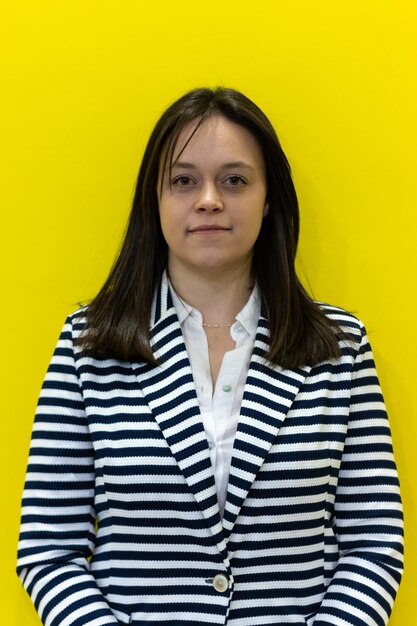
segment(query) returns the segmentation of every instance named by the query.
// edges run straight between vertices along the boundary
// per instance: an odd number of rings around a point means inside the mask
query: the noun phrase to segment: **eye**
[[[188,186],[193,183],[193,181],[190,176],[186,175],[181,175],[174,177],[171,182],[171,185],[176,186]]]
[[[239,175],[231,175],[227,177],[226,181],[229,185],[234,186],[236,186],[245,185],[247,182],[245,178]]]

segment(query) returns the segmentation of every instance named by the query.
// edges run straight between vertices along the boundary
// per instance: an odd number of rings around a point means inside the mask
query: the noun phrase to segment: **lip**
[[[212,233],[230,231],[231,229],[227,227],[225,227],[215,224],[203,224],[198,226],[197,226],[188,230],[189,233],[207,233],[214,232]]]

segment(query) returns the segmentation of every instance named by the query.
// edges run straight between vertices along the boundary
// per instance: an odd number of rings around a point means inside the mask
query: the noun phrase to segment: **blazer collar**
[[[162,280],[154,299],[152,311],[151,344],[158,366],[140,363],[132,363],[139,385],[190,489],[196,500],[226,564],[228,559],[207,439],[202,423],[198,401],[190,364],[181,329],[166,280]]]
[[[196,499],[224,559],[228,563],[226,544],[241,509],[259,470],[262,465],[297,394],[311,368],[307,366],[296,369],[287,369],[267,363],[263,357],[268,347],[269,333],[266,318],[261,314],[259,321],[243,397],[232,457],[223,524],[221,520],[207,439],[203,426],[190,364],[177,314],[171,296],[167,281],[163,280],[156,292],[152,309],[151,345],[158,362],[157,366],[132,362],[140,386],[185,479]]]
[[[264,355],[268,348],[269,340],[268,321],[261,315],[258,326],[253,352],[251,358],[243,396],[232,456],[223,522],[224,532],[227,540],[230,534],[259,470],[278,435],[280,429],[311,367],[307,366],[295,369],[285,369],[278,365],[273,365],[265,360]]]

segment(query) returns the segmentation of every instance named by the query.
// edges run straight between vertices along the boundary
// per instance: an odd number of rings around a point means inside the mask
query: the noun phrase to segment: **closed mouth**
[[[190,233],[207,232],[211,232],[228,231],[232,229],[225,227],[224,227],[217,225],[202,225],[194,228],[189,229],[188,232]]]

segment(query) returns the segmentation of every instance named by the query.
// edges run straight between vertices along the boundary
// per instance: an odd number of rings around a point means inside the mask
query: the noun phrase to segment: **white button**
[[[213,585],[216,591],[220,593],[227,591],[229,584],[227,576],[223,574],[217,574],[213,579]]]
[[[240,333],[244,331],[244,329],[242,325],[238,323],[237,323],[233,326],[233,330],[238,333]]]
[[[215,446],[214,442],[209,440],[208,443],[208,447],[211,451]]]
[[[232,390],[232,386],[229,384],[225,384],[222,386],[222,390],[225,392],[230,392]]]

